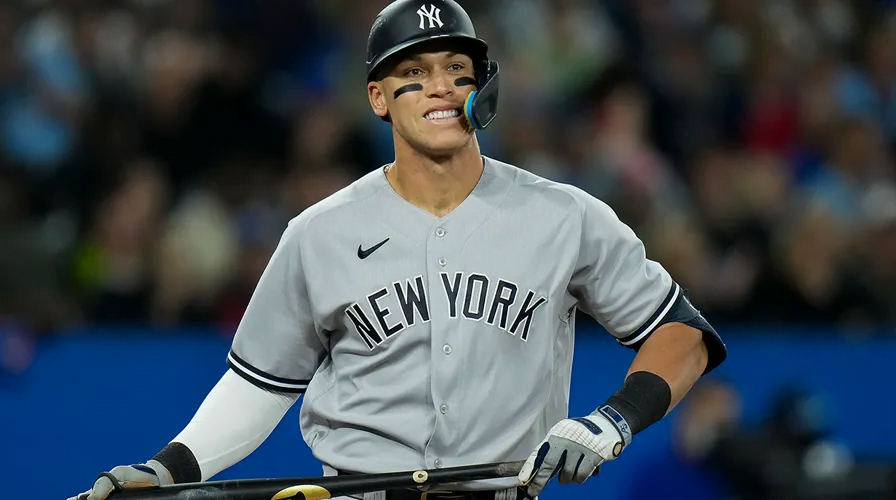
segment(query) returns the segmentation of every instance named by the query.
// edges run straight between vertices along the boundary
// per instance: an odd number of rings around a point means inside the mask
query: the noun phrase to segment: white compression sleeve
[[[250,383],[233,371],[228,370],[206,397],[189,423],[172,441],[186,445],[195,457],[201,469],[201,481],[205,481],[245,458],[255,450],[272,432],[292,405],[297,401],[299,394],[269,392]]]

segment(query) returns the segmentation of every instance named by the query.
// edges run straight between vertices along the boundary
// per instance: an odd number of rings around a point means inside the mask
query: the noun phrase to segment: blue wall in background
[[[21,376],[0,376],[0,472],[4,477],[4,498],[34,498],[34,485],[40,485],[40,499],[63,499],[87,488],[100,470],[147,459],[181,430],[226,367],[224,361],[230,340],[199,331],[163,335],[124,330],[42,340],[33,365]],[[896,382],[896,341],[889,339],[853,343],[829,336],[764,331],[761,338],[744,335],[727,335],[730,358],[717,372],[741,389],[746,419],[755,421],[766,413],[769,398],[782,386],[794,383],[821,394],[828,403],[835,426],[835,437],[862,455],[896,457],[896,396],[889,383]],[[585,414],[617,389],[633,355],[605,336],[583,331],[578,335],[570,414]],[[669,450],[669,419],[638,435],[624,455],[584,486],[550,486],[543,499],[580,498],[622,499],[640,471]],[[271,437],[251,456],[214,479],[319,475],[320,466],[311,456],[297,429],[298,405],[291,410]],[[883,389],[873,381],[890,381]]]

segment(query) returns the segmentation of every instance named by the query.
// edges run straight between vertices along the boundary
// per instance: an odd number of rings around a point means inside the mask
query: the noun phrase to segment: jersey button
[[[446,355],[451,354],[452,350],[451,346],[447,344],[445,344],[442,349],[443,351]]]
[[[444,258],[439,258],[438,261],[439,265],[443,267],[446,266],[447,262],[447,260],[443,257]]]
[[[438,237],[442,237],[444,236],[446,232],[443,228],[440,227],[436,229],[435,233]]]
[[[440,406],[440,410],[442,414],[446,414],[447,413],[449,408],[447,404],[443,404]]]
[[[435,467],[437,468],[441,468],[442,466],[442,462],[440,459],[436,459],[434,462]]]

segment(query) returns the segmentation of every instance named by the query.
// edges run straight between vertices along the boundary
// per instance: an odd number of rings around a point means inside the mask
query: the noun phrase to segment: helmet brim
[[[383,53],[372,62],[367,77],[368,82],[379,80],[378,75],[385,67],[400,62],[404,57],[417,51],[424,50],[425,45],[439,45],[444,44],[456,49],[459,53],[463,53],[475,59],[487,57],[488,43],[478,38],[465,35],[451,34],[442,35],[431,35],[424,38],[410,40],[400,44]]]

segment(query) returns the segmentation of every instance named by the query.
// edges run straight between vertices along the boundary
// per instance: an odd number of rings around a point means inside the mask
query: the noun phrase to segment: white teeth
[[[447,119],[454,118],[460,115],[458,109],[451,109],[449,110],[443,110],[433,111],[425,115],[426,120]]]

